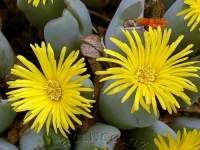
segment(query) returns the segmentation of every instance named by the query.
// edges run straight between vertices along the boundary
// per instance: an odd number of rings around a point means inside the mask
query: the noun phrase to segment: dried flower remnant
[[[129,29],[131,28],[140,26],[149,27],[149,26],[153,28],[157,28],[159,27],[163,28],[167,26],[167,20],[166,20],[163,18],[156,19],[150,18],[139,18],[135,20],[133,19],[129,19],[124,22],[123,26],[125,29]]]
[[[167,25],[167,21],[163,18],[158,19],[148,18],[140,18],[136,20],[137,24],[143,26],[151,26],[152,28],[156,28],[160,26],[161,27],[166,27]]]
[[[100,80],[101,82],[111,80],[115,81],[107,87],[104,92],[110,95],[126,90],[126,92],[121,101],[123,103],[129,100],[130,96],[135,93],[135,97],[131,112],[135,112],[139,110],[140,105],[147,111],[150,113],[150,108],[153,106],[154,114],[158,115],[158,108],[157,103],[161,103],[162,109],[167,110],[170,114],[173,112],[177,112],[177,108],[180,108],[179,101],[178,103],[177,97],[181,98],[183,101],[189,105],[191,105],[191,101],[189,97],[185,94],[185,90],[189,90],[197,93],[197,88],[187,77],[199,77],[197,72],[200,68],[193,65],[199,61],[188,61],[188,55],[193,52],[192,48],[193,44],[188,45],[187,47],[176,54],[173,54],[177,47],[184,37],[182,35],[178,37],[176,41],[169,45],[169,41],[172,30],[170,29],[165,29],[163,32],[160,27],[153,29],[149,26],[149,30],[144,32],[144,45],[136,30],[132,30],[133,38],[128,30],[123,30],[123,32],[129,42],[130,46],[126,43],[119,40],[115,38],[111,38],[111,41],[124,53],[122,54],[110,49],[104,49],[105,53],[113,57],[110,58],[108,57],[102,57],[97,59],[97,61],[109,62],[119,65],[116,67],[111,67],[104,71],[97,71],[96,74],[99,75],[105,75],[107,76]]]
[[[54,54],[54,52],[50,44],[46,46],[44,42],[40,45],[31,45],[31,49],[32,48],[40,64],[42,71],[39,70],[33,63],[29,61],[24,57],[20,55],[17,57],[25,67],[18,65],[14,65],[14,67],[10,72],[20,78],[13,81],[9,81],[8,84],[11,91],[7,93],[12,106],[16,112],[28,111],[24,119],[24,123],[28,123],[32,120],[34,120],[31,128],[36,130],[38,133],[46,123],[46,129],[48,135],[50,126],[52,125],[56,133],[58,129],[66,138],[66,132],[69,133],[69,129],[75,129],[74,122],[82,126],[82,122],[78,118],[78,116],[82,115],[89,118],[93,118],[90,114],[90,109],[94,100],[87,99],[81,96],[80,92],[93,92],[92,88],[85,87],[83,83],[85,80],[89,78],[89,74],[82,75],[86,70],[84,60],[83,58],[78,60],[79,51],[74,51],[69,54],[67,58],[65,58],[66,52],[66,48],[64,47],[61,52],[59,60],[57,64]]]

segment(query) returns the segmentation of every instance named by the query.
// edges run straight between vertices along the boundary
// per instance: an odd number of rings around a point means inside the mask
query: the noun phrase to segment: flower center
[[[151,84],[155,81],[156,77],[156,73],[154,69],[153,69],[149,66],[145,67],[140,67],[136,72],[136,78],[137,82],[139,82],[145,84]]]
[[[51,100],[57,101],[60,100],[60,99],[62,95],[62,90],[58,81],[53,80],[49,80],[47,83],[47,88],[46,88],[48,96]]]

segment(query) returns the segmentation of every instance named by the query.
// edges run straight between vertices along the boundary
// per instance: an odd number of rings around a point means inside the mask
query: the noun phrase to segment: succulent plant
[[[92,31],[92,25],[90,17],[87,9],[85,5],[79,0],[65,0],[66,9],[64,9],[63,14],[61,17],[52,20],[47,23],[44,29],[44,34],[45,40],[46,42],[50,42],[54,48],[57,55],[61,52],[59,51],[61,47],[65,46],[68,48],[68,52],[79,48],[80,47],[80,43],[81,37],[82,37],[91,33]]]
[[[53,130],[50,130],[49,136],[48,134],[47,136],[44,130],[43,130],[39,133],[38,134],[33,131],[34,130],[28,129],[24,132],[24,133],[20,140],[20,149],[23,150],[44,150],[42,149],[51,150],[70,150],[71,146],[69,139],[64,137],[63,136],[59,134],[55,134]]]
[[[82,122],[79,118],[80,116],[84,116],[88,118],[92,118],[91,112],[92,104],[96,100],[84,98],[81,94],[83,92],[89,92],[93,93],[93,88],[88,87],[84,87],[84,81],[91,76],[88,74],[83,74],[87,71],[86,64],[83,57],[79,59],[80,51],[72,51],[66,58],[66,47],[62,48],[59,60],[57,64],[54,51],[50,43],[46,45],[43,41],[40,47],[38,44],[32,45],[31,43],[31,47],[36,56],[41,68],[41,72],[31,61],[28,61],[24,56],[20,55],[17,56],[18,60],[24,65],[23,67],[16,64],[11,71],[12,74],[19,78],[12,81],[7,82],[11,90],[7,94],[14,110],[17,112],[27,112],[24,118],[24,125],[31,121],[33,121],[31,128],[35,130],[37,134],[45,125],[47,134],[48,134],[49,130],[52,125],[56,133],[60,132],[64,137],[68,137],[66,133],[69,133],[69,129],[75,130],[74,122],[82,126]],[[36,111],[38,113],[32,113]]]
[[[197,150],[199,149],[200,141],[198,140],[196,140],[200,138],[200,130],[195,129],[191,131],[187,131],[187,129],[185,128],[181,131],[180,129],[177,133],[176,137],[172,137],[174,136],[170,133],[167,134],[167,137],[165,137],[161,135],[158,135],[155,139],[154,137],[154,142],[156,145],[158,150],[164,150],[162,149],[169,150],[173,149],[178,150],[183,150],[181,149],[190,150]]]
[[[70,150],[71,146],[69,139],[64,137],[60,134],[55,134],[53,130],[51,129],[48,136],[43,129],[40,133],[35,133],[33,130],[29,129],[27,129],[22,136],[19,143],[20,147],[21,150],[44,150],[42,149],[51,150]]]
[[[4,132],[4,131],[10,127],[13,122],[15,118],[16,114],[12,109],[10,105],[7,101],[8,100],[0,100],[0,133]]]
[[[117,94],[113,95],[108,95],[101,92],[101,94],[99,100],[99,107],[100,113],[103,119],[108,123],[117,127],[121,129],[130,129],[138,127],[144,127],[151,126],[156,120],[158,116],[157,117],[147,112],[142,108],[140,108],[137,112],[133,113],[130,112],[132,105],[134,97],[134,94],[128,99],[126,103],[122,104],[121,101],[121,96],[122,98],[125,92],[121,92]],[[109,81],[105,83],[103,89],[102,87],[102,92],[109,84],[113,81]]]
[[[175,122],[173,126],[174,129],[177,130],[186,128],[192,130],[192,129],[196,129],[200,130],[200,120],[199,118],[191,117],[181,116],[177,118],[176,118]]]
[[[40,29],[49,21],[52,19],[56,18],[61,16],[64,8],[64,0],[54,0],[54,1],[52,4],[49,0],[44,6],[41,2],[38,6],[39,7],[34,7],[30,4],[28,4],[27,0],[17,0],[17,4],[19,8],[24,14],[29,21],[35,26]]]
[[[121,129],[129,129],[137,127],[146,127],[152,125],[156,119],[156,117],[147,113],[143,108],[139,109],[139,111],[134,113],[130,113],[131,107],[133,103],[132,104],[132,99],[135,99],[134,98],[133,94],[127,101],[127,103],[122,104],[121,101],[122,95],[123,97],[124,92],[121,92],[115,95],[109,95],[109,96],[103,93],[103,92],[107,85],[109,85],[113,81],[109,81],[105,83],[100,95],[99,109],[102,117],[106,122],[116,126]],[[126,41],[123,34],[121,29],[124,28],[124,22],[129,19],[136,19],[143,16],[144,10],[144,1],[142,0],[123,0],[119,6],[109,26],[105,36],[105,45],[107,49],[112,49],[117,51],[122,54],[122,51],[114,44],[110,41],[110,38],[113,37],[123,41]]]
[[[49,134],[50,135],[45,135],[44,137],[46,148],[49,150],[70,150],[71,148],[71,144],[67,136],[67,138],[64,137],[60,134],[55,134],[52,129]]]
[[[162,109],[167,111],[171,114],[173,112],[177,113],[177,108],[180,108],[179,100],[191,105],[192,103],[191,99],[185,94],[186,90],[198,93],[197,86],[188,79],[190,77],[199,79],[198,70],[199,72],[200,68],[194,65],[199,63],[196,61],[188,61],[188,56],[187,55],[193,52],[192,48],[193,44],[188,45],[185,49],[174,55],[173,54],[176,50],[177,47],[183,38],[183,36],[179,36],[172,44],[168,44],[172,33],[171,29],[166,29],[162,31],[160,27],[153,29],[149,26],[149,30],[144,32],[144,45],[136,30],[129,31],[125,30],[122,30],[128,42],[122,41],[116,38],[111,38],[111,40],[121,51],[121,53],[111,49],[105,49],[104,52],[109,56],[98,58],[97,61],[111,63],[115,64],[117,66],[112,66],[105,70],[96,72],[97,75],[105,75],[99,82],[107,81],[105,89],[101,91],[100,100],[100,111],[105,115],[101,115],[108,121],[113,121],[117,117],[112,117],[106,114],[104,109],[106,108],[106,112],[110,110],[114,116],[117,112],[124,116],[123,110],[116,107],[121,103],[117,100],[121,100],[122,105],[129,101],[129,105],[126,105],[126,110],[131,110],[134,116],[141,107],[151,114],[151,107],[155,115],[159,113],[157,102],[161,105]],[[128,121],[122,121],[124,118],[120,116],[121,120],[118,122],[122,124]],[[116,94],[125,90],[124,96]],[[130,98],[135,102],[130,104]],[[127,107],[131,104],[133,108]],[[111,98],[113,102],[109,102]],[[144,121],[144,126],[147,125]],[[108,82],[112,80],[114,82]],[[181,99],[177,99],[178,96]],[[141,120],[144,117],[140,117]],[[126,119],[130,121],[132,119]]]
[[[173,4],[167,11],[164,16],[164,17],[168,22],[168,26],[171,27],[174,32],[174,34],[172,34],[172,40],[174,40],[178,36],[182,34],[183,36],[184,34],[184,39],[182,43],[181,42],[179,48],[181,47],[185,47],[188,43],[192,43],[196,46],[193,48],[198,54],[198,49],[200,45],[199,31],[198,27],[196,28],[192,31],[191,30],[190,32],[191,28],[188,23],[193,23],[190,21],[188,22],[184,16],[180,16],[177,14],[181,12],[181,11],[186,9],[189,8],[184,2],[184,0],[176,0]],[[186,90],[186,94],[190,97],[192,102],[197,102],[200,95],[199,92],[194,93]],[[190,78],[190,82],[191,81],[196,84],[196,85],[199,91],[200,89],[200,82],[199,78],[195,79],[196,78]],[[186,105],[182,103],[181,104],[182,107],[186,107]],[[191,13],[190,17],[194,16],[195,18],[195,16],[196,15]],[[200,67],[200,63],[197,63],[196,66],[199,67]],[[198,75],[200,75],[200,71],[198,71]],[[195,60],[199,60],[199,57],[198,59]],[[188,19],[190,20],[189,17]],[[194,10],[193,12],[195,12]],[[198,13],[197,14],[198,16]]]
[[[195,108],[199,106],[200,90],[200,10],[200,0],[14,0],[4,0],[5,6],[0,12],[0,29],[8,35],[13,44],[11,48],[8,41],[0,30],[0,87],[1,91],[0,98],[8,100],[0,100],[0,150],[81,150],[112,150],[116,149],[153,150],[200,150],[200,119],[195,116],[193,112],[188,111],[187,107],[195,103]],[[43,40],[40,45],[31,45],[33,52],[19,51],[25,47],[23,40],[27,38],[31,40]],[[22,24],[28,31],[23,30],[22,36],[19,36],[18,27],[8,32],[10,27]],[[32,125],[28,129],[20,125],[11,125],[17,121],[22,121],[22,116],[24,124]],[[30,23],[17,20],[23,14]],[[20,48],[15,52],[27,56],[17,55],[17,62],[13,50]],[[20,129],[19,138],[15,136],[16,129]],[[21,13],[16,9],[16,5],[23,12]],[[168,124],[172,117],[173,123]],[[35,56],[29,56],[34,52]],[[92,104],[98,102],[97,106]]]
[[[199,47],[200,44],[199,31],[197,27],[194,31],[191,32],[190,29],[191,28],[187,26],[188,21],[184,19],[184,16],[178,16],[176,15],[184,9],[188,7],[185,5],[183,0],[176,0],[173,4],[167,11],[164,16],[164,17],[167,21],[168,22],[168,26],[174,31],[174,34],[172,36],[172,41],[178,37],[178,36],[183,35],[184,35],[184,42],[181,43],[182,47],[184,47],[190,43],[196,44],[194,45],[197,47]]]
[[[128,142],[130,142],[132,146],[131,148],[135,150],[152,150],[156,149],[156,146],[154,142],[154,139],[158,134],[163,136],[166,137],[167,135],[167,133],[169,133],[174,137],[176,137],[176,133],[167,125],[164,123],[160,121],[156,121],[152,126],[145,128],[137,128],[131,131],[130,132],[130,138],[129,136],[130,141]]]
[[[119,130],[116,128],[112,126],[101,123],[97,123],[92,126],[84,133],[78,136],[78,138],[75,144],[75,150],[100,150],[98,149],[102,150],[106,149],[107,150],[113,150],[118,138],[119,138],[121,134]]]
[[[10,70],[13,65],[15,61],[15,56],[13,51],[8,41],[2,32],[0,32],[0,61],[1,59],[0,64],[0,79],[6,78],[5,77],[9,72],[10,74]]]
[[[123,26],[125,21],[129,19],[136,19],[140,17],[143,17],[144,9],[144,0],[122,0],[122,1],[119,6],[115,14],[110,23],[105,36],[105,44],[106,48],[116,49],[117,51],[117,48],[110,40],[111,37],[115,37],[121,40],[124,40],[124,37],[122,31],[121,33],[121,29],[125,26]]]
[[[0,149],[3,150],[18,150],[18,148],[14,145],[6,141],[5,139],[1,138],[0,139]]]
[[[44,134],[44,130],[43,130],[38,134],[33,131],[34,130],[28,129],[27,129],[22,136],[20,140],[20,144],[19,142],[20,148],[22,150],[32,150],[45,148],[45,143],[43,138]]]

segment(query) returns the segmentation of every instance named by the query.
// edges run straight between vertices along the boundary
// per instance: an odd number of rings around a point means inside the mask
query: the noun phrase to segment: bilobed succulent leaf
[[[120,130],[112,126],[100,123],[96,123],[96,124],[92,126],[84,133],[78,136],[78,138],[75,144],[75,150],[95,150],[104,149],[113,150],[117,140],[121,135]]]
[[[28,129],[27,129],[22,136],[20,140],[20,144],[19,142],[20,148],[22,150],[29,150],[40,149],[45,148],[45,144],[43,138],[44,134],[44,130],[43,130],[39,133],[38,134],[33,131],[34,130]]]
[[[44,6],[41,2],[37,7],[34,7],[30,4],[27,3],[27,0],[17,0],[17,4],[20,10],[24,13],[26,17],[32,24],[38,28],[40,28],[44,27],[45,24],[52,19],[61,16],[64,8],[64,0],[54,0],[53,3],[51,1],[47,1],[45,5]]]
[[[181,130],[185,128],[189,129],[193,130],[191,129],[196,129],[200,130],[200,119],[198,118],[191,117],[181,116],[182,117],[178,117],[175,122],[173,126],[173,128],[176,130],[180,130],[181,128]]]
[[[168,131],[171,135],[172,134],[173,137],[176,137],[176,133],[166,124],[164,122],[157,120],[159,121],[157,121],[150,127],[156,134],[160,134],[164,136],[167,136]]]
[[[18,148],[14,145],[6,141],[5,139],[1,138],[0,139],[0,150],[18,150]]]
[[[71,145],[69,140],[67,136],[67,138],[61,135],[62,134],[56,134],[51,128],[49,135],[44,135],[44,138],[45,144],[48,150],[69,150],[71,149]]]
[[[84,4],[85,3],[83,3],[79,0],[64,0],[65,3],[67,7],[67,9],[70,13],[71,11],[71,13],[77,21],[79,25],[79,30],[82,35],[87,35],[92,33],[92,24],[90,16],[88,10]]]
[[[199,47],[200,43],[200,33],[198,29],[198,28],[191,32],[190,31],[190,27],[187,27],[187,20],[184,20],[184,16],[177,16],[178,13],[182,10],[186,8],[186,6],[183,2],[183,0],[177,0],[167,11],[164,16],[168,23],[168,27],[172,28],[173,32],[171,39],[173,42],[178,36],[183,35],[184,35],[183,43],[182,41],[180,44],[180,50],[189,44],[193,43],[197,47]]]
[[[51,44],[55,51],[56,56],[59,56],[61,48],[64,46],[66,46],[68,51],[66,52],[71,53],[69,52],[78,48],[80,44],[80,39],[81,35],[79,30],[79,26],[77,21],[69,11],[65,10],[64,11],[62,17],[57,18],[52,20],[47,23],[44,29],[44,32],[45,40],[47,43],[51,43]]]
[[[132,129],[138,127],[146,127],[150,126],[156,121],[157,117],[154,116],[153,113],[151,114],[147,112],[141,107],[137,112],[133,113],[130,112],[134,99],[135,94],[131,94],[133,95],[124,103],[121,103],[121,99],[123,96],[125,92],[120,92],[116,94],[112,95],[108,95],[103,93],[104,89],[113,81],[107,81],[104,85],[103,89],[101,91],[99,101],[99,107],[100,113],[103,119],[108,123],[117,127],[121,129]]]
[[[55,50],[57,55],[59,54],[61,47],[65,46],[67,47],[69,52],[76,49],[80,47],[80,41],[81,37],[90,34],[92,31],[92,25],[90,17],[87,9],[85,5],[79,0],[65,0],[66,9],[64,9],[63,15],[60,17],[52,20],[47,23],[44,29],[44,33],[45,41],[47,42],[51,42],[51,43]]]
[[[160,121],[156,121],[152,126],[145,128],[138,128],[131,131],[130,132],[130,137],[129,137],[131,144],[131,148],[133,148],[135,150],[155,150],[156,148],[156,146],[154,142],[154,138],[159,134],[165,137],[167,136],[167,133],[169,133],[174,137],[176,137],[176,133],[167,125],[164,123]]]
[[[14,120],[16,116],[16,114],[12,109],[9,103],[5,102],[7,103],[1,103],[1,100],[0,102],[0,133],[4,132],[4,131],[10,127]]]
[[[43,129],[40,133],[36,133],[32,130],[31,129],[27,129],[24,133],[20,140],[20,144],[19,142],[20,148],[22,150],[41,150],[45,149],[52,150],[56,150],[61,149],[66,150],[70,150],[71,146],[69,139],[65,137],[60,134],[55,134],[53,130],[51,129],[48,136],[45,133]]]
[[[5,77],[10,71],[10,70],[13,65],[15,61],[15,56],[13,51],[8,41],[5,36],[4,36],[2,32],[0,32],[0,61],[1,59],[0,64],[0,77],[1,79]]]
[[[106,47],[112,49],[117,50],[117,47],[110,41],[110,37],[114,37],[119,39],[120,40],[124,40],[124,37],[122,31],[121,33],[121,28],[123,28],[123,25],[126,20],[131,19],[137,19],[138,17],[142,17],[144,12],[144,0],[123,0],[119,6],[108,28],[106,34],[105,39],[105,43]]]

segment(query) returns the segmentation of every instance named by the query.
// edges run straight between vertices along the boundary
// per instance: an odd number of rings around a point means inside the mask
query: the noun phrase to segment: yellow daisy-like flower
[[[20,77],[14,81],[8,81],[9,89],[14,89],[7,93],[12,106],[16,112],[28,111],[24,119],[24,123],[27,123],[34,119],[34,121],[31,128],[36,130],[38,133],[46,123],[46,129],[48,135],[51,124],[57,134],[57,128],[65,137],[67,132],[69,132],[69,128],[75,129],[74,122],[80,125],[83,123],[76,116],[82,115],[89,118],[93,118],[90,114],[90,109],[94,100],[87,99],[81,96],[80,92],[91,92],[94,90],[92,88],[84,87],[83,82],[90,77],[87,75],[81,75],[87,70],[85,67],[84,58],[77,60],[79,55],[79,51],[75,51],[71,52],[67,58],[65,58],[66,52],[66,48],[64,47],[61,52],[60,57],[58,64],[55,59],[54,52],[50,44],[46,46],[44,42],[42,42],[41,47],[36,44],[31,46],[38,60],[42,70],[41,72],[33,63],[29,61],[24,57],[20,55],[17,57],[21,62],[25,66],[15,65],[11,71],[12,74]]]
[[[184,19],[186,20],[189,19],[189,22],[187,24],[188,27],[190,27],[190,31],[193,31],[196,27],[200,25],[200,0],[183,0],[184,2],[184,3],[189,7],[185,9],[178,13],[177,16],[185,15]]]
[[[123,53],[123,55],[113,50],[107,49],[104,50],[106,54],[112,56],[111,58],[107,57],[102,57],[97,59],[97,61],[101,61],[110,62],[117,64],[118,66],[109,68],[104,71],[99,71],[95,73],[98,75],[108,75],[99,81],[99,82],[110,80],[115,81],[107,87],[104,92],[108,94],[108,95],[112,95],[121,91],[126,90],[125,94],[122,98],[122,103],[128,100],[131,95],[136,92],[135,99],[132,108],[131,112],[134,112],[138,110],[140,105],[150,113],[150,109],[152,105],[155,114],[159,113],[158,112],[157,103],[159,102],[164,110],[166,110],[171,114],[173,110],[175,113],[180,106],[176,98],[179,97],[190,106],[191,100],[184,92],[185,89],[192,91],[197,92],[197,88],[187,77],[199,77],[196,73],[200,68],[192,65],[197,64],[197,61],[186,62],[189,56],[186,56],[194,51],[190,49],[194,46],[191,44],[187,46],[187,47],[176,54],[173,54],[181,41],[184,38],[183,35],[179,36],[176,41],[175,41],[170,45],[168,45],[171,33],[171,29],[166,29],[162,32],[161,28],[153,29],[150,26],[149,31],[144,31],[144,46],[141,39],[136,30],[132,30],[133,38],[130,32],[126,30],[122,30],[127,39],[130,45],[115,38],[111,38],[111,40]]]
[[[33,6],[37,7],[41,1],[43,2],[43,5],[45,5],[47,0],[32,0],[28,0],[28,3],[33,3]],[[50,1],[53,3],[53,0]]]
[[[158,137],[154,139],[154,141],[158,149],[159,150],[200,150],[200,131],[195,129],[192,131],[187,132],[186,129],[184,129],[182,134],[182,136],[180,131],[178,131],[177,136],[175,139],[169,132],[167,135],[167,139],[166,139],[160,135],[158,135]]]

